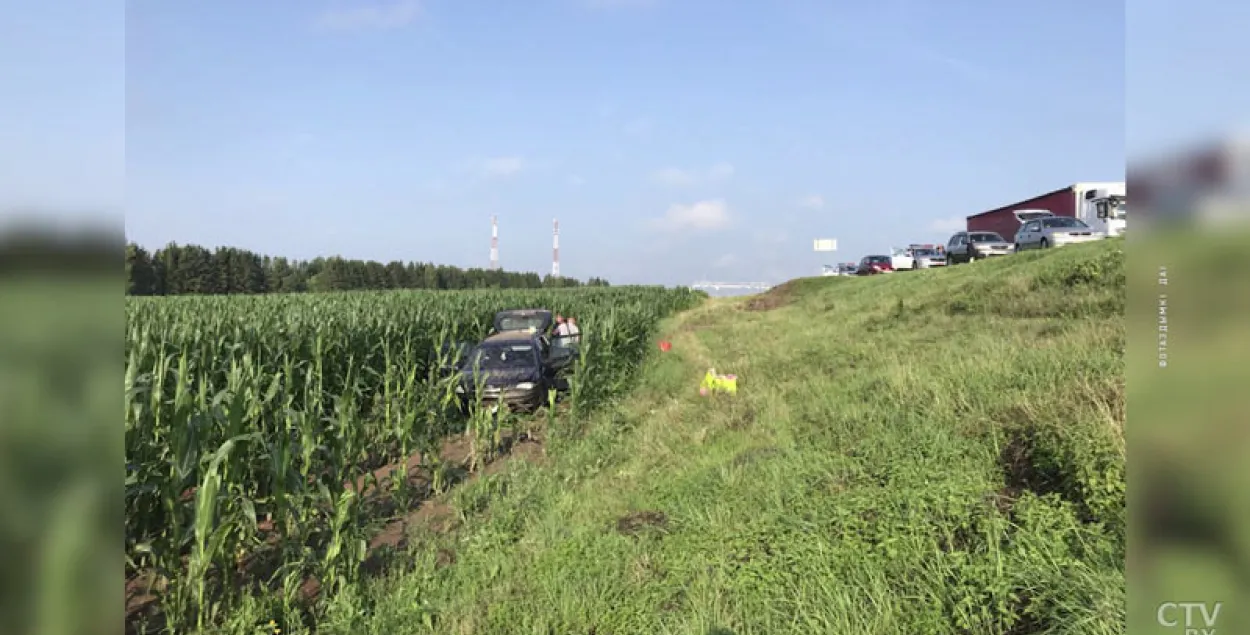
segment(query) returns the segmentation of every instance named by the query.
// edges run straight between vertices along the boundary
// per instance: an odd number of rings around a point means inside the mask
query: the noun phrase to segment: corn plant
[[[579,317],[583,346],[572,372],[570,401],[574,420],[624,389],[647,351],[646,341],[660,318],[700,302],[702,294],[651,286],[565,290],[411,291],[252,296],[127,298],[125,352],[126,550],[128,575],[152,579],[170,633],[211,627],[216,613],[224,616],[240,592],[232,577],[280,588],[286,610],[293,612],[302,580],[315,575],[323,584],[323,595],[356,582],[374,496],[407,506],[412,496],[403,466],[408,456],[418,453],[437,493],[447,486],[438,456],[442,438],[458,428],[473,439],[473,468],[494,457],[506,430],[521,424],[511,412],[493,416],[476,407],[467,418],[455,407],[457,378],[443,377],[438,370],[460,352],[430,355],[445,343],[483,338],[497,310],[540,306]],[[373,477],[376,469],[399,465],[385,473],[385,485]]]

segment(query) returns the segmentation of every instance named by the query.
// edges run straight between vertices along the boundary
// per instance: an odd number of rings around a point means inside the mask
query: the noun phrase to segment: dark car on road
[[[946,246],[947,263],[953,265],[961,262],[966,263],[989,257],[1008,255],[1014,252],[1014,245],[995,232],[977,231],[955,233]]]
[[[550,389],[561,391],[567,388],[565,375],[576,355],[576,349],[569,347],[552,347],[537,333],[513,330],[492,335],[472,349],[460,366],[460,381],[455,390],[464,408],[475,402],[474,396],[480,381],[482,390],[481,397],[484,404],[496,405],[503,403],[516,410],[532,410],[546,403]]]
[[[856,275],[872,275],[893,272],[892,260],[889,256],[881,255],[872,255],[863,257],[856,268]]]

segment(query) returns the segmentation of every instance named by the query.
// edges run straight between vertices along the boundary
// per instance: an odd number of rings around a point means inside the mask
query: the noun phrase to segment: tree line
[[[573,278],[472,268],[467,269],[430,263],[392,261],[388,263],[332,257],[304,261],[262,255],[243,249],[223,247],[212,250],[196,245],[180,245],[172,243],[151,253],[133,242],[125,246],[126,295],[209,295],[319,292],[359,290],[411,289],[563,288],[585,286],[609,286],[606,280],[591,277],[585,284]]]

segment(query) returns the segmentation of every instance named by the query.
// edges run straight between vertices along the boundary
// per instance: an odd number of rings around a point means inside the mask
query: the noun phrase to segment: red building
[[[988,231],[997,233],[1008,241],[1012,241],[1021,224],[1013,212],[1021,210],[1046,210],[1058,216],[1076,216],[1076,198],[1073,185],[1025,200],[967,217],[967,231]]]

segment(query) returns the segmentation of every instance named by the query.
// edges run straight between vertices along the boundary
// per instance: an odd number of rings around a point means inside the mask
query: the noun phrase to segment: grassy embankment
[[[937,270],[861,279],[803,279],[753,299],[715,300],[666,322],[661,330],[674,343],[671,353],[653,353],[631,397],[593,416],[578,439],[529,460],[516,459],[448,494],[444,522],[416,525],[402,567],[331,598],[317,632],[355,635],[407,633],[665,633],[720,634],[1117,633],[1123,631],[1125,530],[1123,243],[1117,240]],[[710,366],[741,376],[737,398],[701,399],[696,390],[702,372]]]

